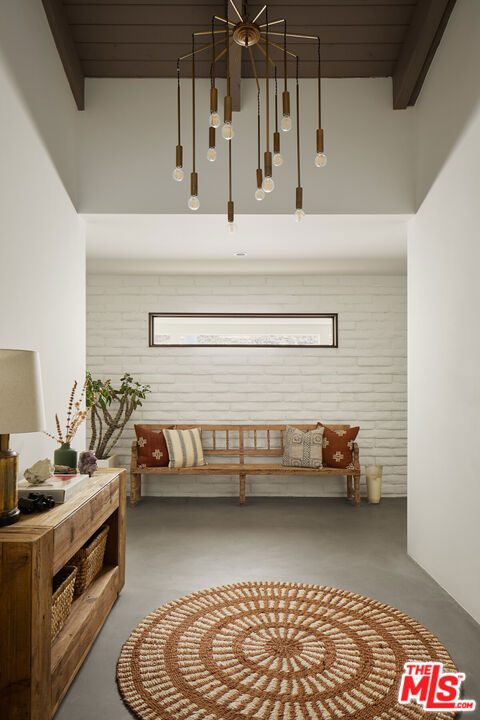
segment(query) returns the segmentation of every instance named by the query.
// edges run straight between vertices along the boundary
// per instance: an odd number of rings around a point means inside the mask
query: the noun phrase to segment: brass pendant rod
[[[225,30],[226,36],[225,34],[225,38],[226,48],[225,46],[226,54],[226,66],[227,88],[227,96],[230,96],[230,61],[229,54],[230,56],[229,49],[229,34],[230,32],[229,27],[229,23],[227,22]],[[225,13],[228,18],[228,0],[225,0]]]
[[[269,92],[269,66],[268,61],[269,57],[268,52],[268,40],[269,42],[268,33],[268,9],[267,7],[266,12],[267,29],[266,32],[266,50],[265,54],[266,62],[265,60],[266,71],[266,81],[265,85],[266,91],[266,152],[269,152]]]
[[[248,48],[252,65],[254,73],[255,78],[256,80],[257,90],[258,94],[260,92],[260,88],[257,70],[255,61],[251,46],[248,46]]]
[[[261,141],[261,123],[260,100],[260,88],[258,88],[257,95],[257,153],[258,163],[257,167],[261,170],[261,147],[260,149]]]
[[[240,13],[233,0],[230,0],[230,2],[237,15],[239,18],[240,22],[243,22],[244,19]]]
[[[180,61],[181,60],[177,59],[177,134],[178,140],[177,145],[180,146],[181,144],[181,123],[180,119],[181,115],[181,106],[180,83]]]
[[[235,23],[232,22],[226,19],[216,15],[215,14],[214,18],[232,27],[235,27]],[[226,13],[227,11],[227,2],[225,7]]]
[[[303,34],[295,33],[281,33],[273,31],[271,31],[270,34],[271,35],[282,37],[287,36],[285,37],[294,38],[299,38],[317,40],[317,36],[312,36]],[[264,31],[262,31],[263,35]]]
[[[278,96],[277,75],[277,68],[275,65],[275,94],[274,98],[275,102],[275,133],[278,133]]]
[[[212,44],[212,64],[211,87],[214,88],[215,86],[215,69],[216,71],[215,64],[216,66],[215,59],[215,37],[214,35],[215,17],[212,17],[211,25],[212,41],[211,46]]]
[[[284,58],[283,56],[284,64],[284,91],[286,94],[287,90],[287,25],[285,21],[284,28],[283,40],[283,44]]]
[[[209,31],[199,31],[192,33],[196,36],[201,35],[207,35],[211,34],[211,30],[207,30]],[[222,30],[214,30],[214,34],[220,34],[221,32],[222,36],[224,32],[223,28]],[[217,16],[214,16],[215,19],[217,19]]]
[[[254,23],[258,20],[258,19],[263,13],[266,10],[267,6],[268,5],[264,5],[251,22]]]
[[[299,116],[300,118],[299,105],[299,60],[297,56],[296,63],[296,115],[297,155],[297,165],[298,187],[301,187],[301,180],[300,157],[300,123]]]
[[[256,45],[257,48],[261,51],[265,58],[267,58],[267,55],[265,50],[260,42],[259,41]],[[276,63],[275,62],[271,57],[272,56],[268,55],[268,60],[270,63],[274,68],[276,67]]]
[[[230,48],[234,45],[234,40],[232,40],[230,44],[227,48],[225,48],[216,56],[215,61],[215,62],[219,62],[218,61],[228,50]],[[223,39],[222,42],[224,42]]]
[[[318,37],[318,128],[320,129],[322,128],[321,115],[321,44],[320,37]]]
[[[228,166],[229,164],[228,171],[229,193],[229,201],[232,202],[232,150],[231,152],[232,145],[232,141],[231,139],[228,143]]]
[[[196,170],[195,163],[195,149],[196,151],[195,142],[196,138],[195,137],[195,38],[192,34],[192,171],[194,174]]]
[[[297,57],[297,53],[287,49],[285,52],[285,48],[280,45],[276,43],[270,39],[269,42],[270,45],[280,50],[288,55],[292,57]],[[285,58],[284,56],[284,75],[285,73]]]
[[[285,18],[281,18],[273,21],[269,21],[268,23],[264,23],[258,26],[261,28],[264,28],[284,22],[285,22]],[[255,22],[255,21],[256,20],[252,21]]]
[[[221,39],[217,39],[214,43],[210,43],[201,47],[196,50],[195,51],[195,55],[196,54],[204,50],[209,49],[218,44],[224,41],[222,37]],[[180,62],[181,61],[186,60],[192,56],[192,52],[189,53],[179,57]],[[221,30],[222,34],[224,33],[223,29],[222,31]]]

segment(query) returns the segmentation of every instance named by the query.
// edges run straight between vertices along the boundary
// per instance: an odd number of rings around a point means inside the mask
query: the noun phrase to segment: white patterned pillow
[[[201,434],[199,428],[193,428],[184,430],[171,430],[167,429],[163,431],[167,446],[169,455],[169,467],[173,468],[202,466],[206,464],[203,453],[201,438]]]
[[[284,438],[284,452],[282,463],[285,466],[315,468],[320,470],[323,466],[323,427],[305,431],[287,425]]]

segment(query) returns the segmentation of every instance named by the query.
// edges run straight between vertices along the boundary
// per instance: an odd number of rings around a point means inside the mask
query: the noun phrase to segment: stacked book
[[[21,480],[18,484],[18,498],[27,498],[30,492],[40,493],[53,498],[55,502],[61,504],[69,500],[78,493],[85,489],[89,479],[89,475],[85,474],[59,475],[55,474],[42,483],[34,485],[29,484],[26,480]]]

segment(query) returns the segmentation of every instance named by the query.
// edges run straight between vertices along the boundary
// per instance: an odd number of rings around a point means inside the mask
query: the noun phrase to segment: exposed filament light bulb
[[[193,211],[197,211],[200,207],[200,203],[198,197],[199,196],[193,195],[189,197],[188,204],[189,209]]]
[[[325,153],[323,152],[319,152],[315,155],[315,159],[314,162],[316,167],[325,167],[327,164],[327,157]]]
[[[265,192],[262,187],[258,188],[257,188],[255,192],[255,199],[258,201],[263,201],[265,197]]]
[[[237,226],[235,222],[233,221],[228,221],[227,226],[227,232],[231,234],[236,232],[237,228]]]
[[[182,167],[178,166],[177,165],[172,172],[172,176],[173,180],[177,182],[181,182],[183,180],[184,176],[184,172]]]
[[[305,216],[305,213],[303,209],[301,208],[297,208],[295,212],[295,219],[297,223],[298,223],[302,222]]]
[[[289,132],[291,130],[292,126],[292,120],[290,115],[289,115],[284,114],[282,118],[280,124],[281,130],[285,132]]]
[[[223,126],[222,127],[222,136],[225,140],[230,141],[234,136],[234,130],[230,122],[225,122]]]
[[[266,176],[263,181],[262,184],[262,188],[265,192],[266,193],[270,193],[274,190],[275,186],[275,184],[273,178],[269,176]]]
[[[280,167],[283,163],[283,157],[279,151],[278,153],[274,153],[273,158],[273,165],[276,167]]]
[[[207,151],[207,160],[211,162],[214,162],[216,159],[217,154],[216,151],[215,147],[209,147]]]
[[[216,128],[220,126],[221,120],[220,116],[218,112],[215,111],[210,114],[209,119],[209,126],[212,127]]]

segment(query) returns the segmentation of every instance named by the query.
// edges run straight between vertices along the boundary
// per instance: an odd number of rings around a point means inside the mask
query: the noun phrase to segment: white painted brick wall
[[[135,418],[135,422],[205,422],[222,423],[315,422],[344,422],[362,427],[358,439],[363,473],[365,463],[384,464],[384,495],[406,495],[406,278],[402,276],[193,276],[90,275],[87,279],[87,365],[93,375],[116,382],[126,370],[153,389]],[[148,348],[148,312],[339,312],[339,349],[239,348]],[[247,478],[247,495],[331,496],[343,494],[345,481],[336,477],[307,478],[289,476]],[[144,479],[144,494],[206,496],[237,495],[237,479],[232,477],[155,476]],[[123,465],[127,466],[134,429],[131,421],[117,449]]]

